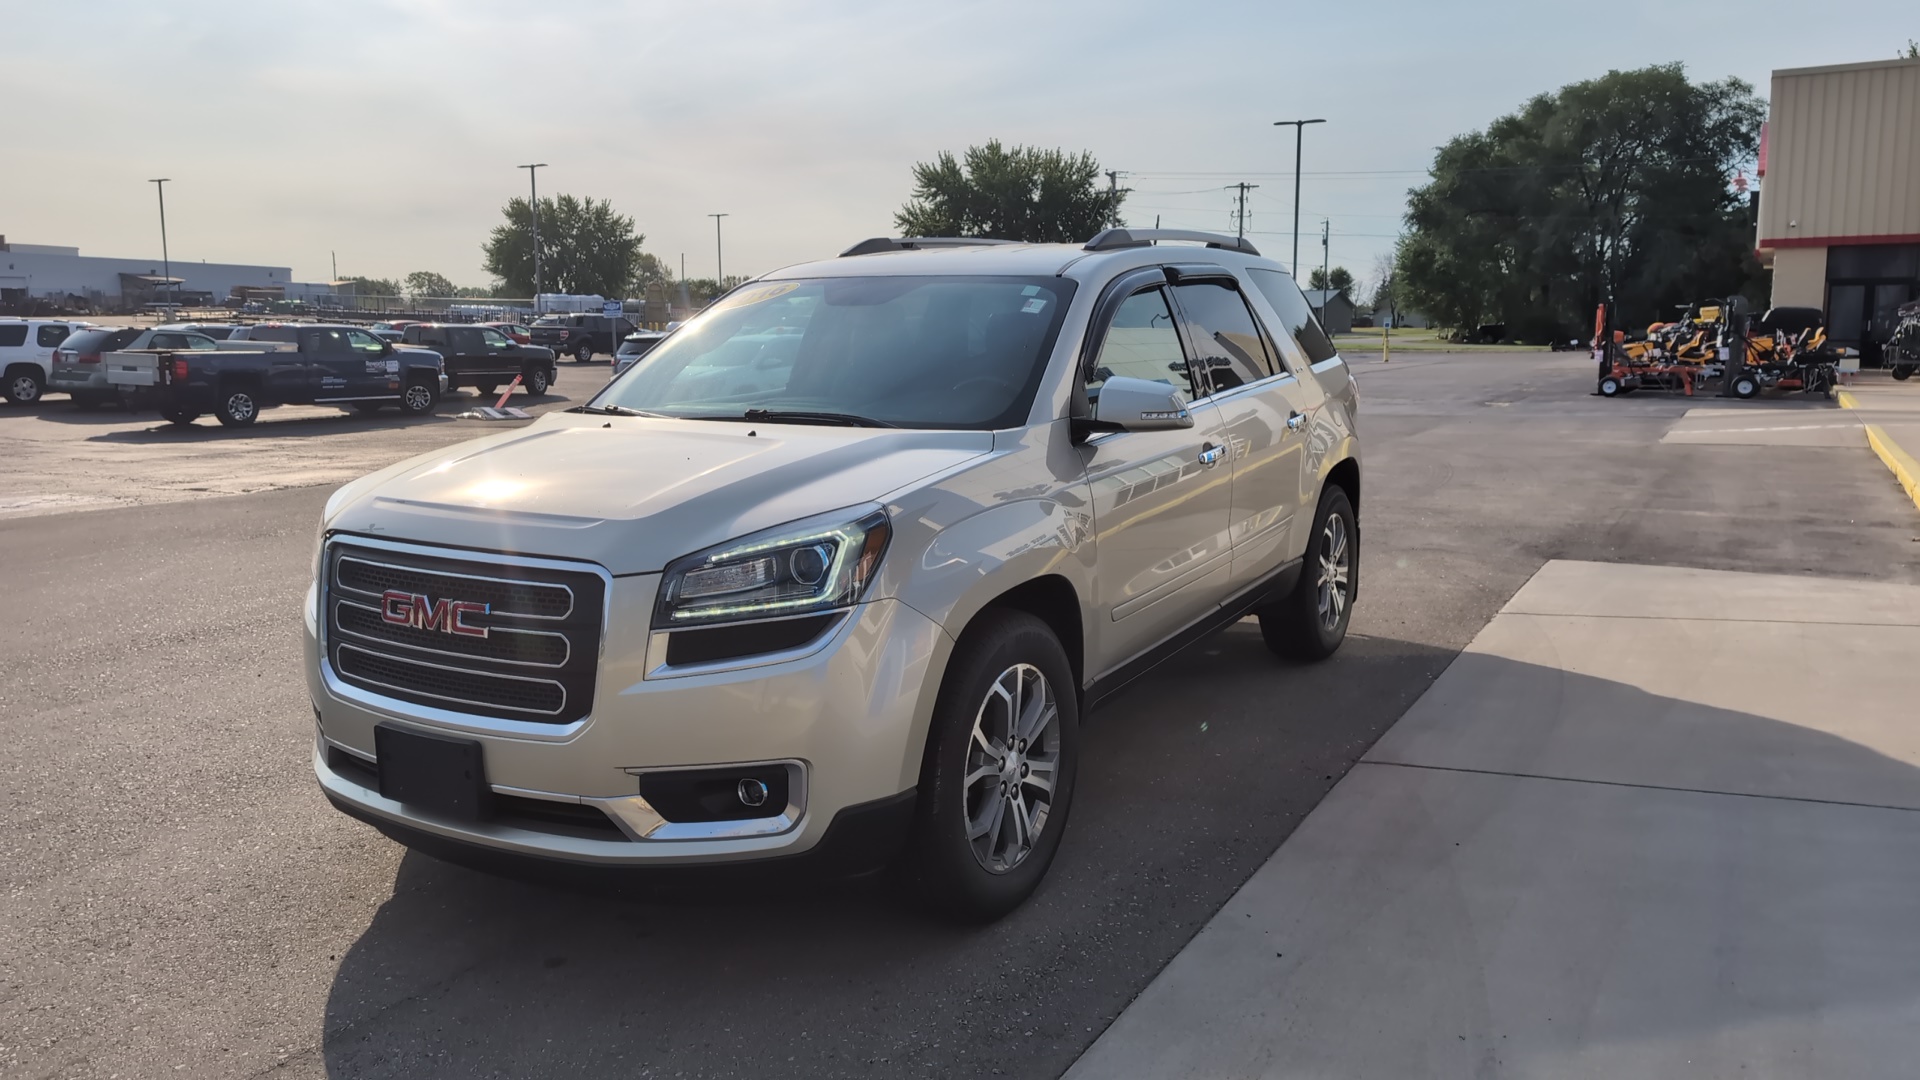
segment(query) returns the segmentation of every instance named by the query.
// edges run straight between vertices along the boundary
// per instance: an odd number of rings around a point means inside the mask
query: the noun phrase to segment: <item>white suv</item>
[[[1010,911],[1036,887],[1060,844],[1073,795],[1083,716],[1189,642],[1252,613],[1275,652],[1318,660],[1341,645],[1357,589],[1360,477],[1353,382],[1290,277],[1243,241],[1209,234],[1114,229],[1081,246],[938,240],[868,240],[838,259],[786,268],[726,295],[582,406],[519,429],[406,461],[341,488],[326,505],[306,612],[307,674],[317,722],[314,769],[330,801],[404,843],[462,862],[547,873],[582,867],[679,872],[762,861],[852,870],[892,860],[936,907],[976,920]]]
[[[47,388],[53,352],[73,333],[92,324],[77,320],[0,318],[0,394],[15,404],[27,404],[38,401]]]

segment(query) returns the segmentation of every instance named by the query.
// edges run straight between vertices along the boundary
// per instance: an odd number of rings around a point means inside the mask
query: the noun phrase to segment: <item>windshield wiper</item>
[[[753,422],[782,422],[827,424],[862,427],[894,428],[898,425],[882,420],[847,413],[791,410],[774,410],[758,408],[747,410],[740,419]]]
[[[582,405],[566,411],[572,412],[653,418],[676,418],[667,414],[642,410],[611,404],[602,405]]]

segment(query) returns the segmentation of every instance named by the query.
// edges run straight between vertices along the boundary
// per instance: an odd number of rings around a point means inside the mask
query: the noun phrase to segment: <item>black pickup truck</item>
[[[209,411],[226,427],[252,424],[262,408],[283,404],[337,404],[368,413],[396,404],[409,416],[430,413],[445,389],[440,357],[430,351],[398,349],[364,329],[352,326],[299,324],[288,342],[252,349],[122,351],[103,356],[106,378],[129,410],[154,410],[176,425],[187,425]]]
[[[637,323],[625,317],[610,318],[599,314],[549,314],[538,319],[530,327],[533,345],[551,348],[557,355],[571,355],[581,363],[590,362],[596,353],[613,354],[622,339],[637,329]]]
[[[482,395],[488,395],[517,376],[521,378],[524,391],[530,395],[544,395],[556,379],[555,351],[539,346],[516,344],[500,331],[491,327],[457,324],[417,323],[404,326],[401,340],[408,345],[424,347],[442,355],[448,390],[464,385],[472,387]]]

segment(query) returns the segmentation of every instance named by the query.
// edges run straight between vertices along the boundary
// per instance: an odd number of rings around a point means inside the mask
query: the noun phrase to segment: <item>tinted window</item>
[[[1284,322],[1286,331],[1292,334],[1311,364],[1335,357],[1336,349],[1313,316],[1311,308],[1292,279],[1282,272],[1252,267],[1248,272],[1253,282]]]
[[[330,328],[313,331],[311,351],[323,355],[335,355],[352,354],[352,349],[343,330]]]
[[[155,333],[149,341],[146,347],[152,349],[184,349],[188,348],[186,335],[175,333]]]
[[[234,327],[210,326],[200,328],[199,332],[214,340],[228,340],[234,332]]]
[[[217,349],[217,345],[213,339],[205,335],[197,333],[181,334],[187,348],[204,351]]]
[[[250,340],[289,343],[298,342],[298,330],[294,327],[278,327],[256,326],[251,328],[249,335]]]
[[[0,325],[0,347],[17,347],[25,344],[27,333],[27,326],[23,323],[12,325]]]
[[[1190,400],[1197,396],[1175,322],[1161,289],[1155,288],[1132,295],[1120,305],[1106,331],[1100,351],[1086,380],[1089,398],[1097,403],[1099,388],[1111,377],[1128,377],[1163,383],[1179,388]]]
[[[342,332],[347,340],[349,347],[356,351],[364,353],[383,354],[386,348],[385,343],[368,331],[357,329],[349,329]]]
[[[53,324],[39,327],[36,333],[36,346],[44,348],[56,347],[61,344],[71,332],[71,328],[64,325]]]
[[[1253,315],[1236,287],[1225,281],[1203,281],[1174,286],[1174,292],[1193,333],[1194,345],[1200,351],[1195,363],[1213,392],[1222,392],[1266,378],[1276,370]]]
[[[691,417],[738,418],[748,408],[854,414],[902,426],[985,430],[1024,424],[1074,283],[1050,276],[1041,278],[983,277],[864,277],[763,282],[732,293],[672,335],[595,400],[603,403]]]

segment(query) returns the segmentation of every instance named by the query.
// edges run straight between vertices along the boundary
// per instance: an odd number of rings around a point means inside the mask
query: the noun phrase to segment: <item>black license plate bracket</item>
[[[374,728],[380,795],[410,807],[462,820],[477,821],[488,817],[492,808],[492,792],[486,778],[483,749],[479,741],[404,728],[398,725],[382,723]]]

